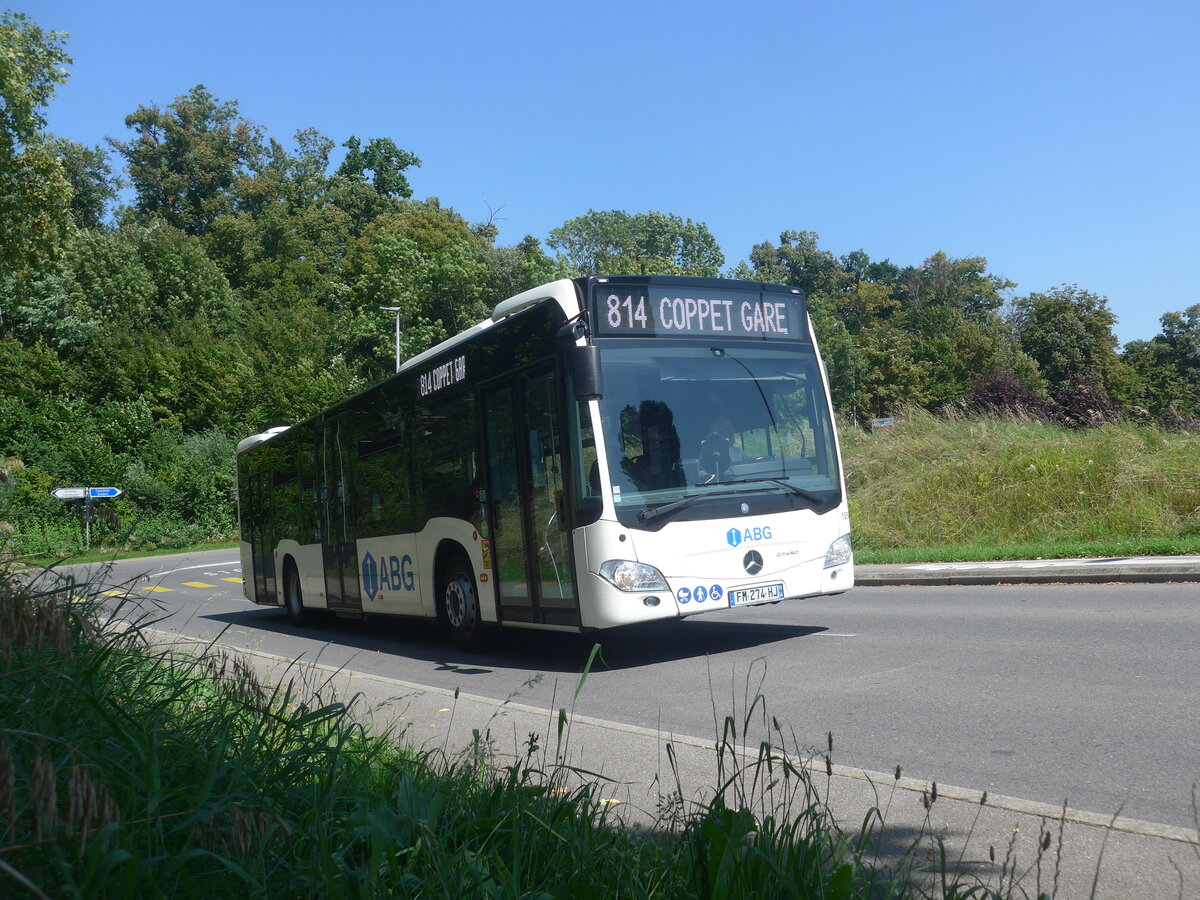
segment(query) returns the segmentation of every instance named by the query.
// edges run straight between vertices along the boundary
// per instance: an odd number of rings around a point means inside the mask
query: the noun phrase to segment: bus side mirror
[[[599,348],[594,345],[574,346],[569,351],[570,368],[573,378],[575,396],[577,401],[600,400],[603,394],[603,388]]]

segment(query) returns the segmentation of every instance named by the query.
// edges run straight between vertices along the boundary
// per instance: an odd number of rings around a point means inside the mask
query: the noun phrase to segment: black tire
[[[310,611],[304,606],[301,581],[296,566],[290,562],[286,565],[284,579],[284,604],[289,620],[295,624],[300,625],[306,624],[310,619]]]
[[[481,645],[484,631],[480,613],[479,599],[472,567],[465,555],[456,552],[442,567],[439,578],[439,614],[456,645],[464,649],[476,649]]]

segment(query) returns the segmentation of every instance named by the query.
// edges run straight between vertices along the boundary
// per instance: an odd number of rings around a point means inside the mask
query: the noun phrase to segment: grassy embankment
[[[944,417],[916,410],[897,417],[893,430],[868,433],[845,425],[840,429],[850,497],[856,561],[862,563],[1182,554],[1200,553],[1200,433],[1169,433],[1158,428],[1119,423],[1079,431],[1028,420]]]
[[[564,764],[570,719],[566,712],[514,754],[500,755],[485,735],[458,753],[413,749],[394,736],[371,734],[347,707],[325,698],[298,674],[283,687],[264,687],[248,665],[211,648],[202,654],[150,648],[142,631],[100,622],[96,590],[67,584],[32,591],[10,573],[0,571],[0,894],[5,896],[338,897],[789,897],[854,898],[1002,896],[970,874],[956,877],[928,834],[888,870],[874,855],[873,838],[882,824],[874,815],[850,833],[835,827],[824,800],[829,788],[783,748],[786,736],[755,694],[742,718],[726,717],[719,740],[713,783],[723,787],[705,803],[687,800],[679,789],[662,803],[656,825],[648,830],[616,827],[594,781]],[[771,736],[748,761],[735,747],[750,728]],[[1022,885],[1013,872],[995,871],[999,884],[1038,892],[1053,885]],[[924,859],[940,860],[935,872],[920,872]],[[679,781],[666,771],[659,791]]]
[[[843,423],[840,431],[850,497],[856,562],[868,563],[1177,554],[1200,554],[1200,433],[1170,433],[1156,427],[1117,423],[1078,431],[1029,420],[982,417],[938,417],[918,409],[897,416],[894,429],[871,434]],[[47,565],[69,556],[71,563],[148,555],[136,539],[123,551],[104,546],[84,555],[77,532],[67,528],[55,543],[25,556]],[[159,554],[237,546],[234,534],[227,542],[200,547],[160,549]]]

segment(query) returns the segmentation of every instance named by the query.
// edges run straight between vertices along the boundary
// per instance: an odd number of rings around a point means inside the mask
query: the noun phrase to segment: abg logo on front
[[[768,526],[742,529],[738,528],[731,528],[727,533],[726,537],[729,545],[736,548],[743,543],[772,540],[772,529]]]

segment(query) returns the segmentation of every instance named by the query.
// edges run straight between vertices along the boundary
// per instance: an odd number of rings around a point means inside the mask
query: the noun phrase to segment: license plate
[[[729,603],[730,607],[781,600],[784,596],[784,583],[773,583],[736,589],[729,591]]]

